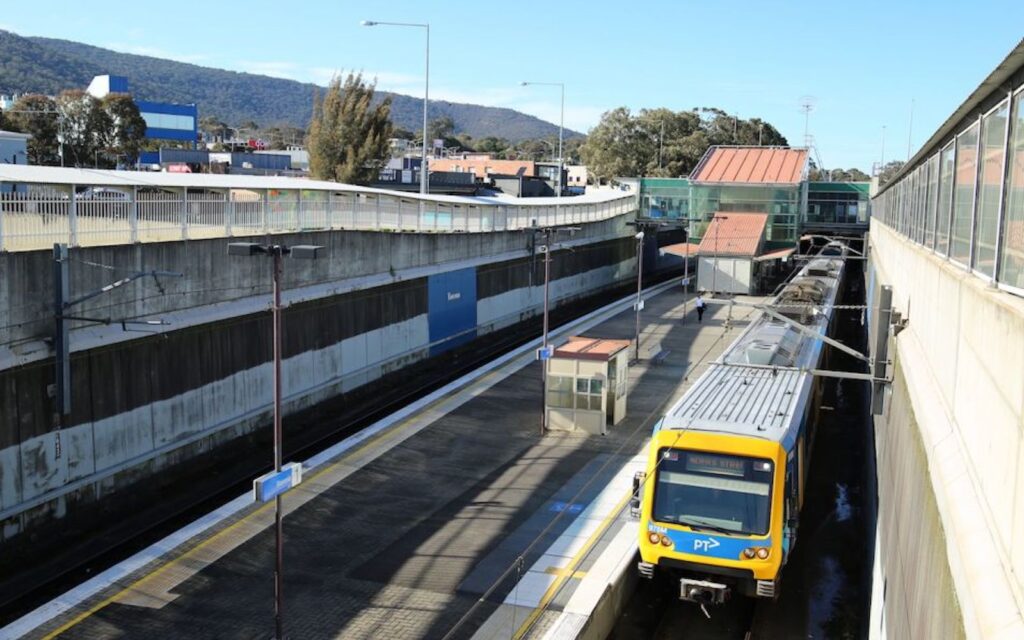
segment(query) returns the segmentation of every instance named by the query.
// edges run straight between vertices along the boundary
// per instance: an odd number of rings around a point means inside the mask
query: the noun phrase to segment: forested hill
[[[306,128],[310,117],[315,84],[211,68],[146,56],[123,53],[70,41],[33,37],[27,38],[0,29],[0,93],[36,93],[55,94],[66,89],[85,88],[94,75],[110,74],[128,76],[130,90],[138,99],[197,104],[201,116],[212,115],[230,124],[251,120],[262,126],[285,124]],[[475,138],[493,136],[513,141],[557,135],[557,126],[534,117],[509,109],[431,100],[429,117],[450,116],[455,124],[455,133],[466,133]],[[422,100],[407,96],[380,92],[379,96],[392,95],[392,118],[396,126],[413,131],[422,128]]]

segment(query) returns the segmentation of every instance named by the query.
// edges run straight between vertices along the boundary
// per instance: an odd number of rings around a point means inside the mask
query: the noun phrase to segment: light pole
[[[561,94],[560,122],[559,127],[558,164],[557,189],[557,197],[561,197],[563,188],[563,141],[564,119],[564,99],[565,87],[564,83],[548,82],[522,81],[521,86],[539,85],[546,86],[556,86],[560,88]]]
[[[429,23],[415,23],[393,22],[362,20],[361,25],[367,27],[382,25],[391,26],[421,28],[425,29],[426,36],[425,59],[425,89],[423,105],[423,134],[422,155],[420,179],[420,193],[426,195],[429,191],[429,176],[427,154],[427,142],[428,136],[427,132],[428,118],[430,39],[430,28]]]
[[[642,273],[643,255],[644,231],[640,230],[634,236],[637,241],[637,266],[638,270],[637,279],[637,295],[635,307],[635,359],[638,363],[640,359],[639,353],[640,339],[640,315],[642,308]]]
[[[715,238],[714,261],[712,288],[712,295],[717,295],[717,274],[719,266],[718,262],[719,252],[719,234],[720,224],[715,224]],[[713,219],[716,220],[728,220],[728,216],[715,215]]]
[[[278,244],[261,245],[257,243],[240,242],[228,244],[228,256],[244,256],[267,255],[272,257],[273,302],[272,307],[273,329],[273,404],[274,408],[273,429],[273,445],[274,471],[280,473],[282,468],[281,361],[282,357],[281,328],[281,286],[282,256],[287,255],[300,259],[315,259],[323,247],[314,245],[297,245],[289,247]],[[282,497],[279,493],[275,499],[275,640],[283,640],[283,516],[281,504]]]
[[[544,256],[544,279],[543,302],[542,337],[541,359],[542,367],[542,417],[540,431],[542,437],[546,431],[547,423],[546,400],[547,370],[549,323],[549,297],[551,250],[551,235],[558,232],[566,232],[572,235],[581,228],[577,227],[553,227],[549,226],[539,227],[534,220],[533,226],[526,228],[534,233],[534,239],[538,233],[543,235],[545,243],[540,248]]]

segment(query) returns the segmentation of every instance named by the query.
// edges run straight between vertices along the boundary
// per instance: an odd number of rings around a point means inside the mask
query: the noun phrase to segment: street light
[[[712,287],[712,294],[717,296],[717,274],[719,266],[718,264],[719,250],[719,234],[720,224],[715,224],[715,237],[714,260]],[[716,220],[728,220],[728,216],[715,215],[713,219]]]
[[[390,26],[424,28],[426,33],[425,64],[425,91],[423,105],[423,137],[420,182],[420,193],[426,195],[429,191],[429,179],[427,153],[427,120],[429,93],[430,28],[428,23],[413,23],[391,22],[363,20],[360,24],[365,27],[381,26]]]
[[[535,220],[532,226],[527,228],[535,234],[544,234],[544,243],[539,249],[544,255],[544,263],[545,267],[544,278],[542,337],[541,357],[542,365],[542,416],[540,432],[541,437],[546,432],[547,422],[546,397],[547,369],[549,322],[549,294],[551,251],[551,237],[553,233],[566,232],[572,235],[581,228],[577,227],[539,227]]]
[[[635,307],[635,360],[639,362],[640,358],[639,354],[640,338],[640,314],[643,307],[642,294],[642,272],[644,231],[640,230],[634,236],[637,241],[637,259],[638,263],[637,286],[637,295]]]
[[[273,297],[272,311],[273,323],[273,402],[274,408],[273,443],[274,471],[280,474],[282,467],[281,367],[282,347],[281,340],[281,288],[280,281],[282,266],[282,258],[285,254],[298,259],[315,259],[323,247],[315,245],[296,245],[289,247],[279,244],[270,244],[264,245],[248,242],[228,243],[228,256],[241,256],[270,255],[273,259],[272,265]],[[275,543],[276,549],[275,572],[275,640],[283,640],[283,537],[281,495],[275,496]]]
[[[563,178],[563,140],[564,118],[564,91],[565,87],[564,83],[547,82],[522,81],[521,86],[539,85],[546,86],[556,86],[560,88],[561,92],[561,102],[559,132],[558,165],[558,173],[557,182],[558,186],[557,193],[557,197],[561,197],[563,188],[562,180]]]

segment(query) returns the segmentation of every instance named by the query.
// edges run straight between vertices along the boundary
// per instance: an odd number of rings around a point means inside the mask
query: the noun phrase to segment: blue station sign
[[[301,483],[302,477],[302,463],[288,463],[283,465],[281,471],[277,472],[272,471],[255,479],[253,485],[253,497],[255,502],[266,502],[286,492]]]

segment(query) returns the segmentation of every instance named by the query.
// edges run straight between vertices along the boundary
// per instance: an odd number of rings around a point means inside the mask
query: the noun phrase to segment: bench
[[[652,364],[659,365],[663,364],[666,359],[671,352],[667,349],[661,349],[658,353],[654,355],[651,359]]]

